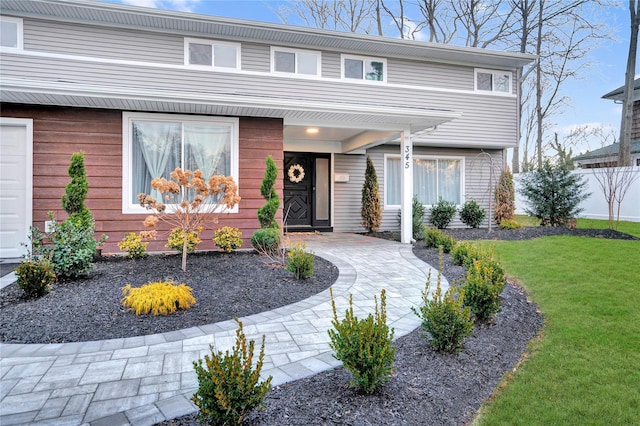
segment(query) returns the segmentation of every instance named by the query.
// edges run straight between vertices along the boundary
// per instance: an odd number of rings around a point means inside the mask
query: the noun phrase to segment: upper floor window
[[[23,21],[19,18],[0,16],[0,47],[6,48],[19,49],[23,49]]]
[[[495,92],[502,93],[511,94],[512,90],[511,86],[512,74],[506,71],[489,70],[475,69],[475,84],[476,90],[481,91]]]
[[[236,43],[232,43],[208,40],[185,38],[185,65],[209,67],[225,69],[240,69],[240,45]]]
[[[272,59],[272,72],[302,75],[307,76],[320,76],[321,52],[292,49],[277,47],[271,47]]]
[[[347,79],[366,81],[377,81],[386,82],[386,59],[342,55],[342,78]]]

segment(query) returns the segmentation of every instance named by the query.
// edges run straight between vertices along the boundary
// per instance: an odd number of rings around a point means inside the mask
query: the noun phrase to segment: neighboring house
[[[87,203],[96,218],[96,232],[110,235],[105,251],[118,251],[116,244],[127,231],[140,231],[146,212],[137,204],[136,194],[151,191],[149,180],[178,166],[231,175],[237,181],[242,200],[234,210],[220,216],[220,225],[239,226],[246,241],[259,226],[255,212],[264,202],[259,192],[266,156],[272,155],[281,168],[277,191],[283,198],[288,230],[361,231],[360,200],[367,155],[374,159],[384,204],[383,230],[399,229],[398,212],[402,205],[408,213],[414,192],[426,206],[442,197],[459,205],[474,198],[487,208],[490,183],[496,169],[505,164],[505,149],[516,145],[518,122],[517,70],[534,59],[530,55],[476,49],[191,14],[83,0],[1,0],[0,5],[2,37],[0,55],[2,170],[2,257],[15,255],[26,238],[28,225],[43,227],[49,210],[62,217],[60,199],[68,182],[67,169],[72,152],[83,150],[90,188]],[[402,241],[411,241],[410,213],[402,223]],[[210,229],[203,236],[202,248],[213,248]],[[163,240],[151,244],[150,250],[165,250]],[[304,169],[304,178],[299,181],[294,165]]]
[[[585,153],[575,157],[572,159],[578,168],[598,168],[616,166],[618,160],[619,146],[618,142],[596,150]],[[632,124],[631,135],[631,160],[633,165],[640,166],[640,79],[636,79],[634,82]],[[603,99],[608,99],[612,100],[616,103],[622,103],[624,99],[624,85],[602,96]]]

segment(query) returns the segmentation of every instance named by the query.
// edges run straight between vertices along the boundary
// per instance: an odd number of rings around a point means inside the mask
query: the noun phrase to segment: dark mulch
[[[495,227],[490,231],[486,228],[468,229],[448,229],[444,231],[449,234],[457,240],[490,240],[494,239],[499,240],[525,240],[547,236],[562,235],[609,239],[638,240],[639,238],[622,232],[606,229],[588,229],[576,228],[572,229],[561,227],[525,227],[520,229],[504,230]]]
[[[252,252],[225,253],[217,252],[189,254],[187,273],[181,271],[181,255],[151,255],[144,259],[134,260],[118,257],[104,258],[96,263],[95,268],[88,277],[56,285],[50,293],[38,300],[26,300],[21,290],[14,284],[0,290],[0,341],[7,343],[55,343],[97,340],[138,336],[171,331],[217,322],[270,310],[302,300],[327,288],[337,279],[338,271],[334,265],[323,259],[315,257],[315,277],[297,282],[289,271],[265,263],[263,258]],[[136,316],[121,306],[121,288],[127,284],[138,287],[149,281],[170,280],[191,286],[197,303],[189,308],[168,316]]]

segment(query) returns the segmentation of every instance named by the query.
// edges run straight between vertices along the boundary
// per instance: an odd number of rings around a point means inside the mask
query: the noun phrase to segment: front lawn
[[[588,229],[608,229],[609,224],[607,220],[599,220],[595,219],[579,218],[577,221],[577,228]],[[617,224],[616,230],[638,237],[640,237],[640,222],[620,221]],[[515,220],[523,226],[526,227],[538,227],[541,221],[537,218],[525,215],[515,215]]]
[[[541,340],[532,345],[530,357],[514,375],[510,382],[494,400],[485,407],[477,423],[483,425],[507,425],[598,424],[615,425],[640,424],[640,279],[638,272],[640,261],[640,243],[635,241],[609,240],[562,236],[523,241],[496,241],[496,251],[510,276],[515,277],[526,288],[546,319]],[[638,235],[639,223],[619,230]]]

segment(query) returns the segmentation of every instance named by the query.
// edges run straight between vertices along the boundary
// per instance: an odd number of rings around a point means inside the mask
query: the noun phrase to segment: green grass
[[[580,218],[577,221],[577,228],[594,229],[608,229],[609,225],[607,220],[603,220]],[[621,232],[640,237],[640,222],[620,221],[617,224],[617,230]],[[534,227],[539,226],[540,222],[537,218],[525,215],[515,215],[515,220],[523,226],[528,227]]]
[[[541,340],[532,344],[530,357],[513,376],[512,380],[493,401],[483,408],[478,424],[485,425],[624,425],[640,424],[640,292],[638,269],[640,263],[640,242],[569,237],[548,237],[528,241],[496,242],[496,251],[509,274],[518,277],[544,315],[545,324]]]
[[[540,220],[535,217],[524,215],[515,215],[514,219],[523,226],[526,227],[535,227],[540,225]]]

